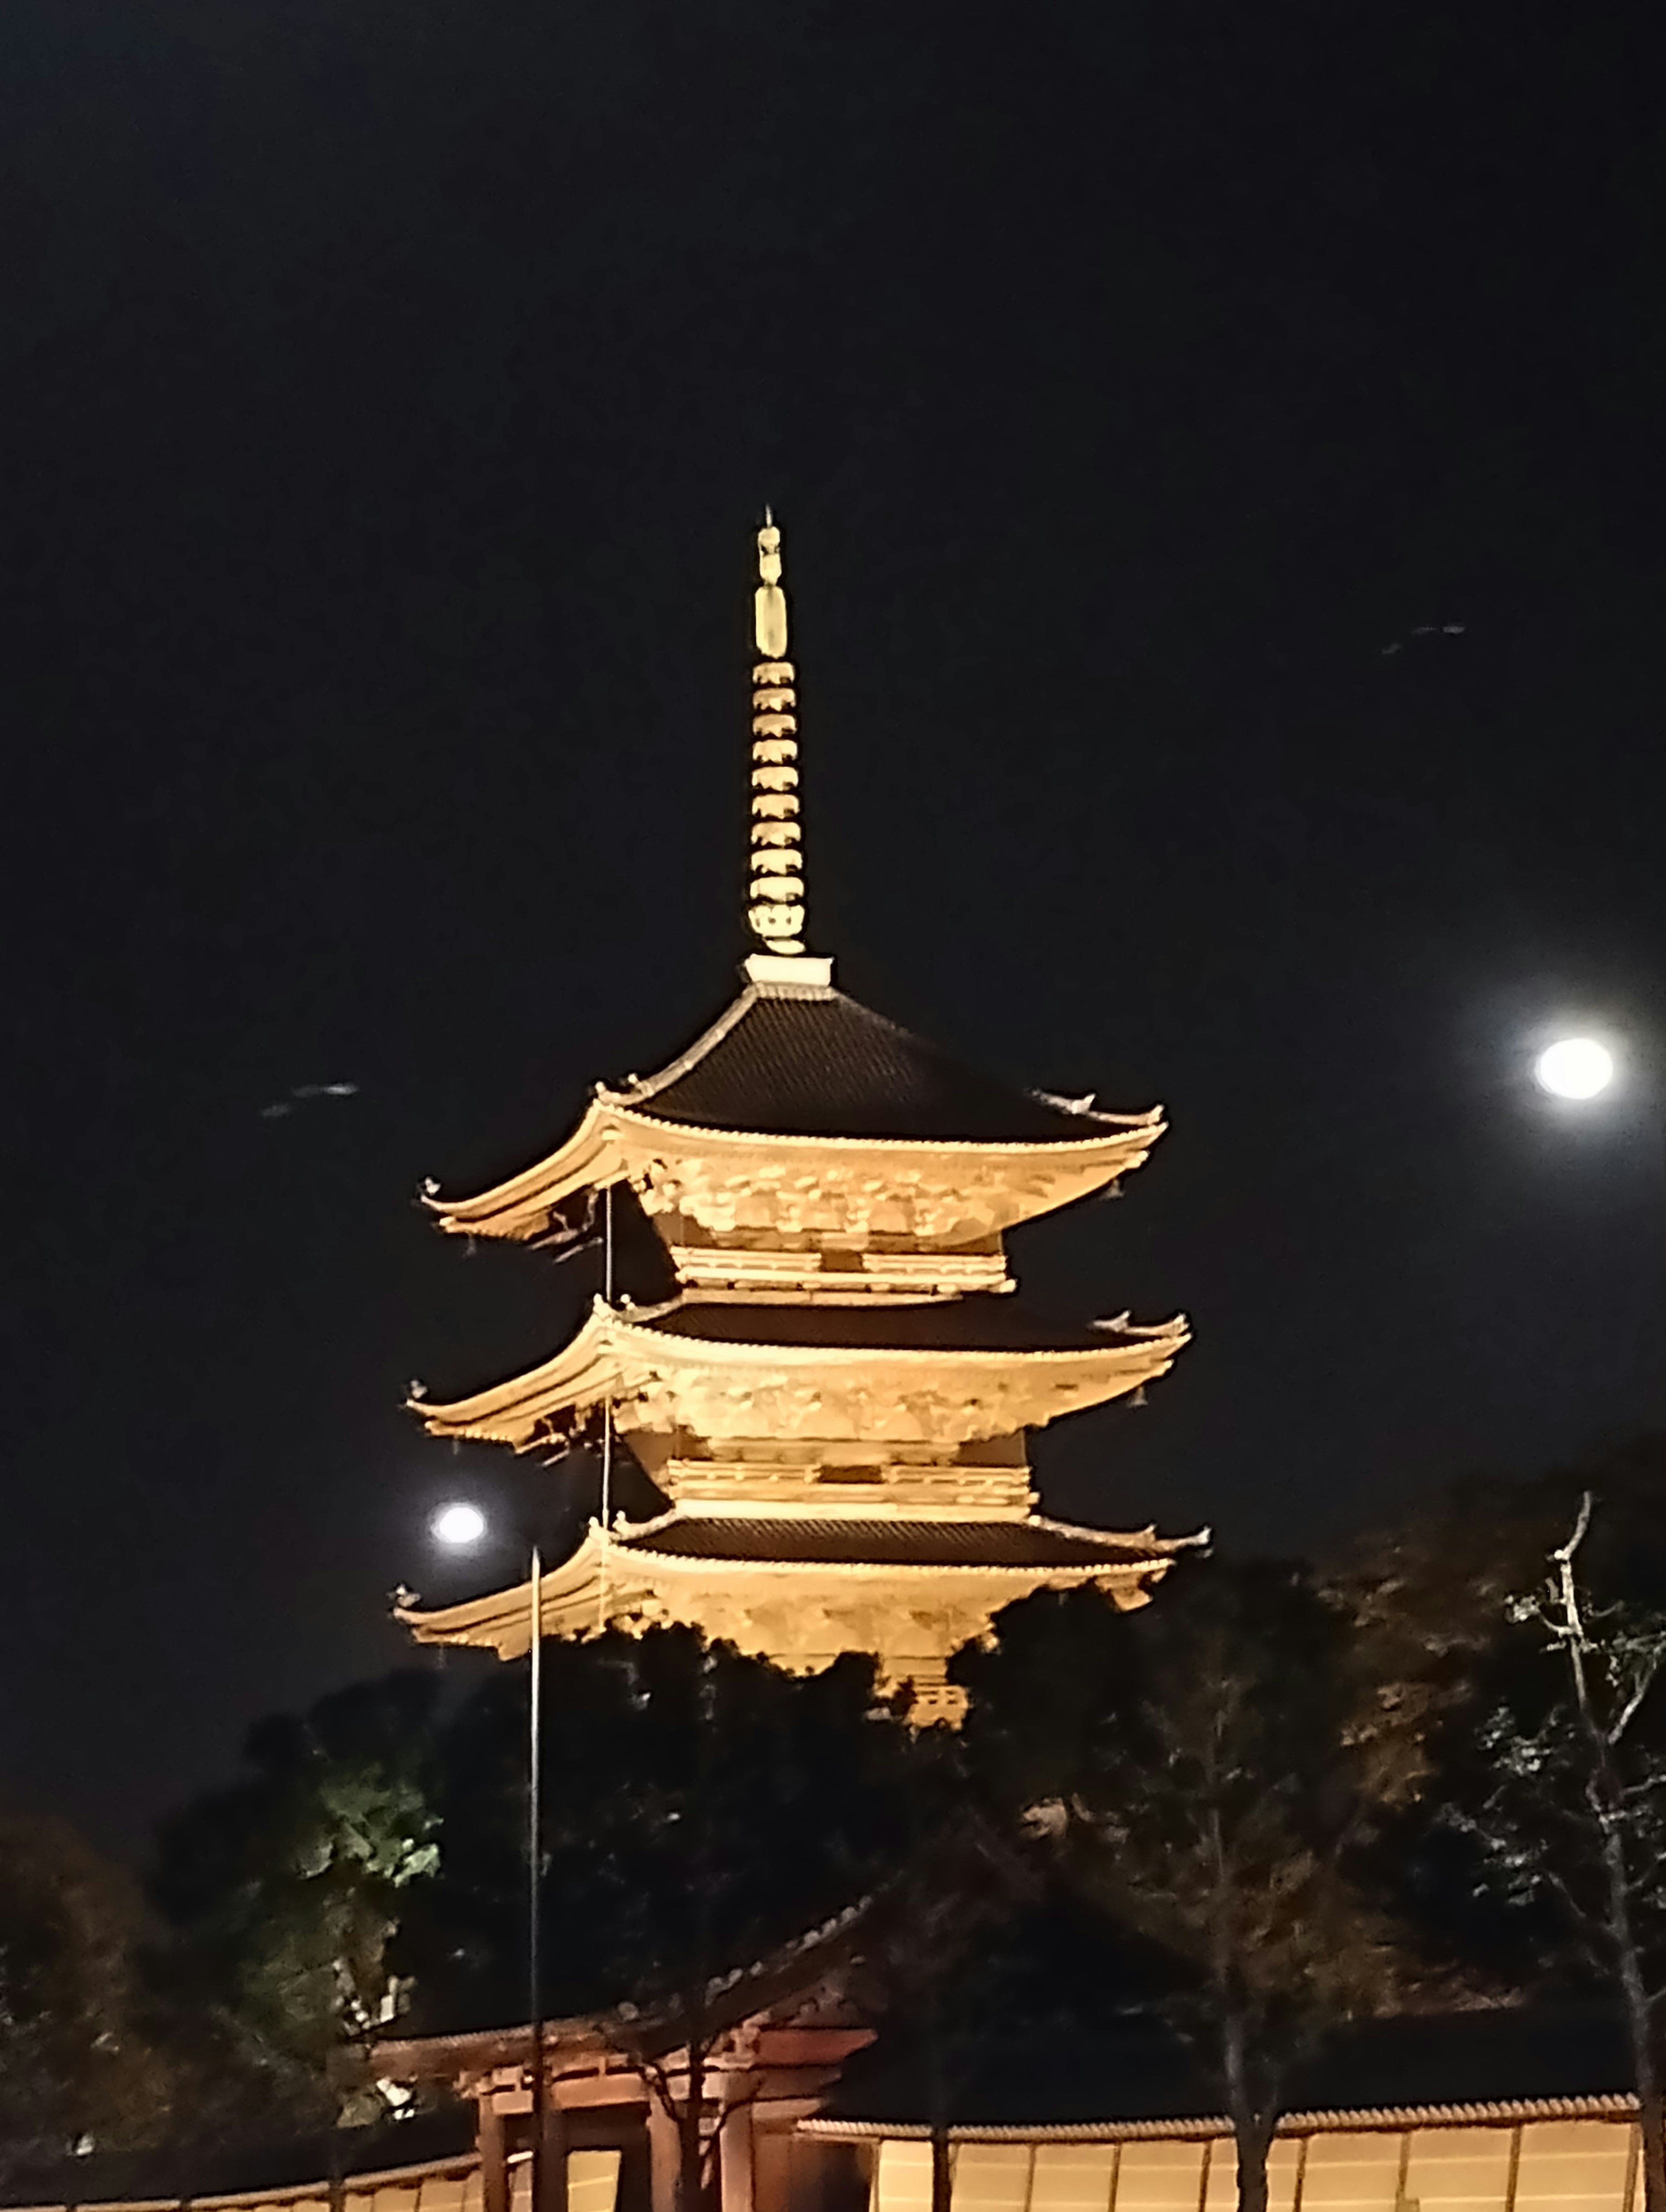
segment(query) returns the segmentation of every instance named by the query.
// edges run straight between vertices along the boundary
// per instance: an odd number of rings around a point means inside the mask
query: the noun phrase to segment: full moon
[[[471,1504],[459,1502],[446,1505],[435,1515],[430,1524],[432,1534],[442,1544],[460,1547],[473,1544],[483,1535],[486,1523],[483,1513]]]
[[[1608,1089],[1614,1075],[1614,1063],[1611,1053],[1601,1043],[1590,1038],[1572,1037],[1555,1042],[1541,1054],[1535,1065],[1535,1076],[1542,1090],[1558,1097],[1578,1101],[1591,1099]]]

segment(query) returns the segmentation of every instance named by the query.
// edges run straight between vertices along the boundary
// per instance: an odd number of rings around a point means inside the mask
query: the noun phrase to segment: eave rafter
[[[930,1348],[745,1342],[673,1335],[597,1300],[581,1328],[562,1351],[534,1370],[448,1405],[415,1398],[409,1404],[432,1435],[503,1443],[520,1453],[544,1449],[570,1435],[591,1408],[608,1401],[623,1432],[684,1431],[710,1440],[842,1437],[877,1442],[967,1441],[1006,1435],[1128,1395],[1164,1372],[1188,1338],[1183,1317],[1145,1328],[1120,1326],[1102,1344],[1065,1349]]]
[[[718,1236],[751,1225],[839,1234],[886,1230],[930,1243],[964,1243],[1088,1196],[1140,1167],[1164,1128],[1160,1108],[1127,1116],[1093,1115],[1081,1139],[994,1143],[971,1140],[793,1136],[691,1126],[643,1115],[619,1095],[599,1087],[571,1137],[556,1151],[514,1177],[471,1197],[448,1200],[431,1193],[423,1200],[447,1233],[537,1243],[569,1234],[562,1209],[575,1197],[623,1181],[632,1184],[650,1214],[681,1213]]]

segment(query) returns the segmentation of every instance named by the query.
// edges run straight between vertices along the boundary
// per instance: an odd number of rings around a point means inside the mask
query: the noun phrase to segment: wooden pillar
[[[680,2145],[678,2124],[656,2098],[650,2098],[648,2114],[648,2130],[650,2161],[652,2212],[677,2212],[680,2168]]]
[[[489,2091],[477,2103],[477,2142],[481,2161],[483,2192],[483,2212],[510,2212],[509,2182],[503,2118]]]
[[[558,2101],[553,2082],[546,2085],[542,2142],[542,2155],[539,2162],[541,2204],[532,2209],[532,2212],[568,2212],[568,2127],[566,2112]]]
[[[750,2100],[730,2106],[724,2116],[718,2143],[721,2212],[755,2212],[752,2108]]]

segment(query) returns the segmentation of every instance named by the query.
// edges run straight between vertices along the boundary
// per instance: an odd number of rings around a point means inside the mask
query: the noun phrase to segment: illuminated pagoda
[[[575,1128],[547,1158],[478,1196],[428,1200],[445,1231],[556,1249],[604,1222],[610,1250],[605,1287],[570,1340],[538,1366],[455,1402],[411,1401],[430,1433],[556,1457],[587,1436],[626,1445],[666,1502],[646,1521],[602,1512],[569,1558],[542,1577],[538,1612],[547,1635],[682,1622],[796,1670],[816,1671],[845,1650],[874,1654],[884,1686],[909,1684],[916,1718],[957,1716],[945,1662],[1003,1607],[1038,1589],[1095,1583],[1123,1607],[1141,1605],[1186,1540],[1071,1525],[1039,1514],[1025,1451],[1028,1430],[1134,1392],[1164,1372],[1187,1338],[1183,1319],[1140,1328],[1124,1317],[1066,1329],[1037,1320],[1014,1293],[1002,1242],[1008,1228],[1101,1191],[1140,1164],[1163,1129],[1158,1109],[1126,1115],[987,1079],[837,990],[831,961],[806,951],[795,692],[778,530],[765,518],[756,596],[750,928],[756,943],[739,995],[690,1048],[654,1076],[597,1090]],[[400,1613],[420,1642],[486,1646],[509,1658],[528,1648],[533,1591],[525,1583],[459,1604]],[[611,1256],[615,1202],[657,1231],[669,1296],[637,1305],[616,1285]]]

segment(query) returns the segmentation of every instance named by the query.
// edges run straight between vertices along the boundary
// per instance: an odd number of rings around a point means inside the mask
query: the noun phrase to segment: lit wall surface
[[[1639,2212],[1642,2190],[1637,2124],[1623,2118],[1575,2118],[1481,2124],[1331,2130],[1280,2137],[1269,2158],[1269,2212]],[[952,2146],[953,2212],[1236,2212],[1236,2158],[1230,2136],[1192,2140],[1143,2139],[1118,2142],[963,2142]],[[886,2139],[877,2144],[871,2212],[930,2212],[930,2148],[924,2141]]]

